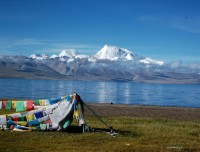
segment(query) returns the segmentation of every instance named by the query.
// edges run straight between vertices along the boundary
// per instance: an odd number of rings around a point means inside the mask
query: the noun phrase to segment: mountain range
[[[106,45],[101,49],[94,55],[81,55],[74,49],[63,50],[57,55],[53,55],[49,56],[44,54],[33,54],[29,57],[23,56],[0,56],[0,77],[38,79],[52,79],[75,80],[80,80],[123,81],[141,82],[154,83],[178,83],[180,84],[191,83],[195,84],[200,83],[200,63],[191,63],[185,64],[180,61],[175,61],[171,63],[166,63],[160,60],[156,60],[138,55],[127,49],[108,45]]]

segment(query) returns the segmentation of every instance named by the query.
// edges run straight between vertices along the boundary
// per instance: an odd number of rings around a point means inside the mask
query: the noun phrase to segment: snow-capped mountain
[[[118,47],[116,46],[108,45],[106,45],[101,49],[94,55],[89,56],[87,55],[80,55],[75,49],[71,49],[63,50],[57,55],[53,54],[55,55],[50,56],[50,57],[44,54],[41,55],[37,54],[33,54],[29,57],[32,59],[39,60],[43,60],[50,59],[57,60],[65,62],[65,61],[69,63],[69,62],[73,62],[77,60],[86,60],[89,62],[96,62],[99,60],[118,61],[122,62],[125,61],[134,61],[139,63],[148,64],[160,65],[160,66],[164,64],[164,62],[159,60],[155,60],[150,58],[141,57],[139,56],[127,49]]]
[[[126,49],[113,46],[106,45],[94,55],[89,56],[79,54],[76,50],[72,49],[59,51],[61,52],[56,55],[53,55],[50,57],[44,54],[41,55],[37,54],[33,54],[29,57],[21,56],[6,56],[0,57],[0,77],[27,78],[46,79],[89,80],[93,80],[126,81],[158,83],[200,83],[200,64],[196,63],[190,64],[185,64],[180,61],[169,63],[165,63],[162,61],[140,56]]]
[[[55,55],[55,54],[50,57],[50,59],[59,59],[61,61],[66,61],[70,62],[74,61],[74,58],[80,55],[79,54],[75,49],[69,49],[67,50],[63,50],[59,53],[61,54]]]
[[[130,51],[127,49],[121,48],[114,46],[105,45],[101,50],[96,53],[95,57],[98,59],[116,60],[133,60],[135,55]]]
[[[50,59],[60,58],[58,57],[60,56],[53,54],[55,55],[50,56]]]
[[[45,60],[49,58],[49,56],[45,54],[39,55],[41,54],[34,54],[30,55],[31,60],[32,59],[41,60]]]
[[[63,50],[59,53],[61,54],[55,55],[55,54],[50,57],[51,59],[55,58],[59,58],[57,57],[62,58],[66,57],[69,58],[75,57],[80,54],[74,49],[69,49],[67,50]]]
[[[67,50],[62,50],[60,54],[57,56],[62,57],[66,57],[71,58],[76,56],[80,54],[74,49],[69,49]]]

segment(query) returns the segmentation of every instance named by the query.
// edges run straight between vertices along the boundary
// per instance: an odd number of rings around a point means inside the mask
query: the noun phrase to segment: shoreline
[[[110,117],[114,116],[117,117],[128,117],[147,118],[165,119],[176,120],[191,121],[197,120],[195,121],[200,121],[200,108],[177,107],[158,106],[138,105],[129,105],[117,104],[97,103],[85,103],[89,106],[99,115],[101,116]],[[86,111],[86,115],[91,115],[89,111],[85,107]]]
[[[200,108],[190,107],[164,106],[144,105],[129,104],[131,105],[123,104],[119,104],[103,103],[99,103],[85,102],[88,106],[94,110],[99,116],[104,117],[125,117],[144,118],[164,119],[174,120],[187,121],[200,121]],[[85,114],[90,116],[92,115],[90,111],[85,106]],[[0,101],[7,100],[13,100],[11,99],[2,99],[1,97]]]

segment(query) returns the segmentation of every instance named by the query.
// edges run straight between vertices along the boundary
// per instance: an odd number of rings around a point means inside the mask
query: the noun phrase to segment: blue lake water
[[[30,99],[39,99],[54,98],[62,96],[76,92],[80,95],[85,102],[106,103],[110,103],[110,102],[122,104],[130,104],[149,105],[168,106],[191,107],[200,107],[200,85],[187,85],[165,84],[149,84],[143,83],[121,82],[107,82],[85,81],[72,81],[50,80],[39,80],[17,79],[12,79],[0,78],[0,98],[7,98]]]

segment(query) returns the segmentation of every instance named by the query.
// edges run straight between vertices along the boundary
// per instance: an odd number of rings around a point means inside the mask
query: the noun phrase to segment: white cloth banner
[[[48,114],[52,123],[52,129],[58,129],[60,126],[61,128],[63,127],[59,125],[60,122],[66,118],[69,113],[70,115],[70,113],[73,109],[74,100],[73,102],[69,103],[71,102],[62,102],[55,104],[57,106],[55,106],[51,109],[46,110],[48,111]]]
[[[5,126],[7,125],[6,115],[0,115],[0,125]]]
[[[0,101],[0,109],[2,109],[2,101]]]

